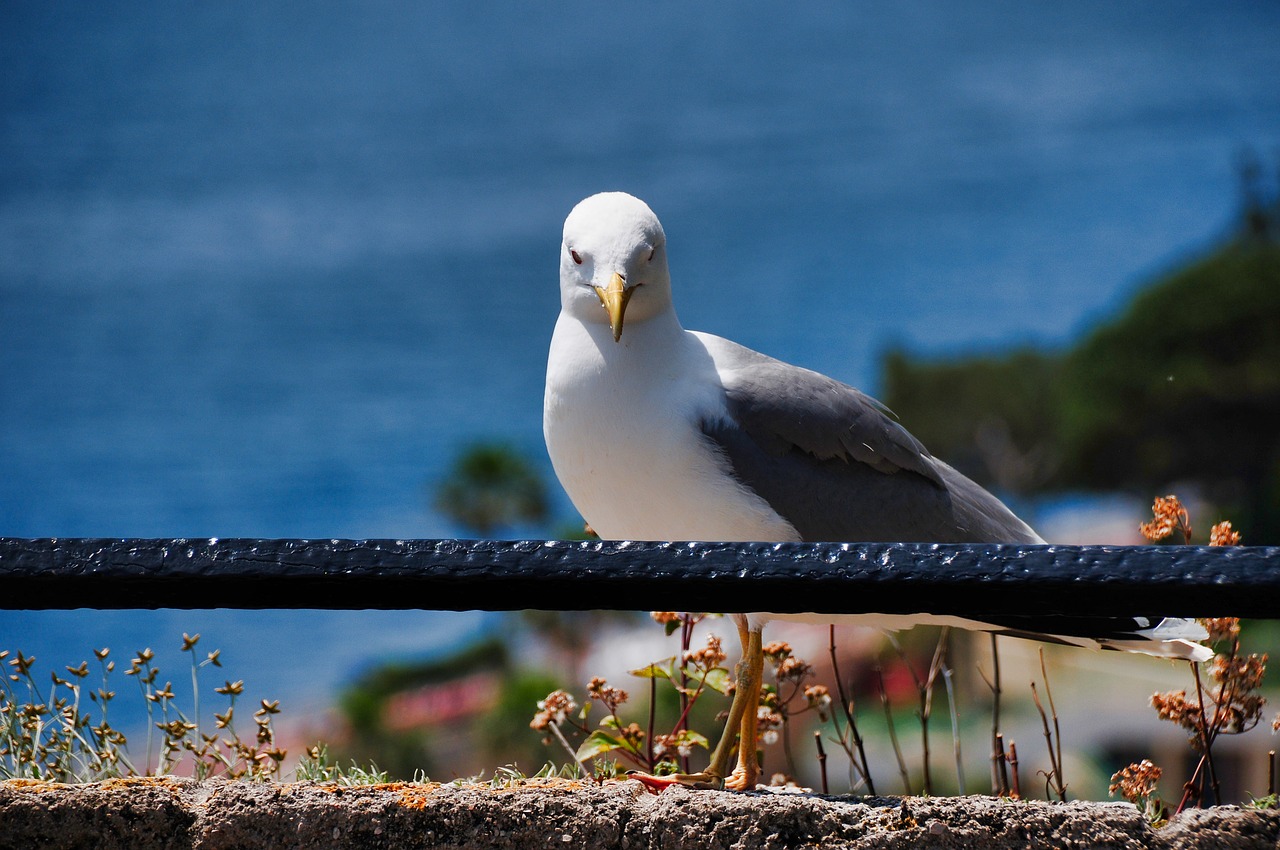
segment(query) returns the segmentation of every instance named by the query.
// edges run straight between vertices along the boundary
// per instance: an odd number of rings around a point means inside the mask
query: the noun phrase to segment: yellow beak
[[[622,333],[625,309],[633,291],[626,289],[624,277],[615,272],[606,288],[594,287],[602,305],[606,309],[615,342],[619,341]]]

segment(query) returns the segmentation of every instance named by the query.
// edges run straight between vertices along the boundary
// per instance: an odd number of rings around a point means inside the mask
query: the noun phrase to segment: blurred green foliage
[[[1014,493],[1062,489],[1129,491],[1147,498],[1190,483],[1230,520],[1250,544],[1280,543],[1280,241],[1280,208],[1251,205],[1245,217],[1247,227],[1214,250],[1144,288],[1118,316],[1101,324],[1066,352],[1023,349],[1008,355],[929,361],[895,350],[885,357],[886,403],[932,451],[987,486]]]
[[[482,537],[489,537],[497,529],[524,523],[546,523],[549,516],[549,502],[545,482],[534,464],[516,448],[501,442],[478,442],[467,447],[458,454],[450,470],[435,490],[435,506],[444,515]]]

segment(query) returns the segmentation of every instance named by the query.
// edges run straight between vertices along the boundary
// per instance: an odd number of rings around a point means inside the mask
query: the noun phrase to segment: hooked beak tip
[[[598,297],[608,316],[612,333],[615,343],[619,342],[623,330],[625,310],[634,289],[626,289],[624,278],[621,274],[614,272],[607,287],[594,287]]]

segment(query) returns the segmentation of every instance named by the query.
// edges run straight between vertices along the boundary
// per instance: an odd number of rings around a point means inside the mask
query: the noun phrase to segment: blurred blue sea
[[[767,3],[622,5],[379,2],[274,8],[249,3],[5,4],[0,90],[0,534],[13,536],[440,537],[461,532],[431,510],[428,492],[457,449],[475,436],[506,438],[544,463],[539,418],[545,353],[558,305],[556,275],[560,223],[577,199],[604,189],[625,189],[647,200],[665,222],[682,321],[876,391],[878,354],[891,343],[929,352],[1065,343],[1122,303],[1135,287],[1228,229],[1236,212],[1235,155],[1248,144],[1270,155],[1280,143],[1280,7],[1273,3],[955,4],[934,0],[887,5],[841,1],[786,8]],[[376,657],[442,651],[486,627],[486,616],[400,612],[0,612],[0,648],[22,648],[50,664],[77,663],[95,646],[177,648],[182,631],[202,631],[254,693],[283,698],[286,711],[318,711],[336,685]]]

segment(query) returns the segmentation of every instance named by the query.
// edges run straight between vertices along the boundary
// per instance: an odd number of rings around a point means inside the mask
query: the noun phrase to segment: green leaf
[[[725,668],[718,667],[708,671],[705,680],[705,686],[722,694],[728,694],[731,683],[730,671]]]
[[[699,733],[691,730],[682,730],[682,736],[685,741],[702,747],[705,749],[710,749],[709,742],[707,738]]]
[[[628,671],[630,675],[643,678],[664,678],[671,681],[675,680],[675,656],[651,664],[645,667]]]
[[[626,746],[621,739],[596,729],[585,739],[576,752],[576,759],[582,761]]]
[[[664,624],[665,634],[669,636],[682,626],[682,621],[678,619],[672,620]]]

